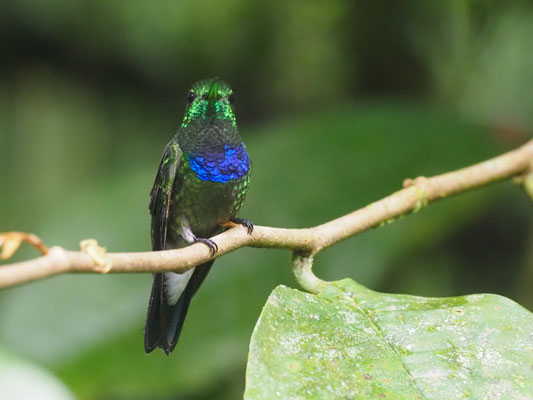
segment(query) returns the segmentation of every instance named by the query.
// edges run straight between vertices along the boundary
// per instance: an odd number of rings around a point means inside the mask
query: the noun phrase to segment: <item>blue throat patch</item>
[[[243,143],[235,149],[225,144],[223,152],[209,152],[198,155],[188,155],[188,157],[191,169],[195,172],[198,178],[204,181],[220,182],[223,183],[240,178],[247,174],[250,168],[250,160]]]

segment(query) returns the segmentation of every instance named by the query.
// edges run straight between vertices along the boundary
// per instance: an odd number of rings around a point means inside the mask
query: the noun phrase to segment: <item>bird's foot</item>
[[[236,218],[230,218],[230,220],[224,223],[220,224],[221,226],[230,228],[235,226],[240,225],[244,226],[246,229],[248,234],[252,234],[254,227],[252,223],[248,220],[242,218],[238,218],[234,217]]]
[[[213,240],[206,238],[195,238],[194,241],[194,243],[201,243],[207,246],[209,249],[211,256],[212,258],[218,250],[218,246],[217,245]]]
[[[247,230],[248,235],[252,234],[254,227],[252,223],[248,220],[241,218],[235,218],[237,217],[229,219],[231,220],[229,221],[232,222],[235,224],[244,226]]]
[[[0,246],[1,250],[0,255],[0,259],[5,260],[10,258],[18,249],[23,242],[29,243],[37,249],[43,255],[48,254],[49,250],[48,248],[39,237],[33,234],[24,232],[5,232],[0,234]]]
[[[87,239],[80,241],[80,245],[81,251],[89,255],[96,265],[95,271],[100,273],[105,274],[109,273],[112,268],[112,262],[108,255],[107,256],[106,248],[99,246],[97,241],[94,239]]]

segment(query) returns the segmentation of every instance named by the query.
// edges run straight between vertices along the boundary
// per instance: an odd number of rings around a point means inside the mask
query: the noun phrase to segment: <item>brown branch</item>
[[[311,257],[325,248],[375,226],[405,214],[419,209],[433,201],[502,180],[517,176],[524,176],[530,172],[533,158],[533,139],[520,148],[484,162],[466,168],[429,178],[422,177],[404,182],[405,188],[365,207],[344,216],[315,227],[303,229],[288,229],[256,226],[252,234],[248,235],[244,227],[236,227],[212,238],[218,244],[218,257],[244,246],[293,250],[296,255],[294,268],[305,268],[305,273],[294,271],[303,287],[320,287],[320,281],[315,281],[309,265],[301,257]],[[183,272],[208,260],[210,256],[208,248],[200,243],[182,249],[154,252],[124,253],[106,253],[93,242],[86,246],[83,252],[68,251],[60,247],[52,247],[47,255],[36,259],[0,267],[0,288],[18,285],[39,279],[68,272],[101,273],[113,272],[118,273],[139,273],[174,271]]]

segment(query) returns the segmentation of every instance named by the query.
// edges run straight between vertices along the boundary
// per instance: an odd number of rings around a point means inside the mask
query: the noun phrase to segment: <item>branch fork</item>
[[[34,247],[43,255],[48,254],[49,250],[48,248],[39,237],[34,234],[22,232],[13,231],[9,232],[0,233],[0,246],[1,250],[0,255],[0,259],[5,260],[11,258],[15,252],[19,249],[20,245],[24,242],[28,243]]]

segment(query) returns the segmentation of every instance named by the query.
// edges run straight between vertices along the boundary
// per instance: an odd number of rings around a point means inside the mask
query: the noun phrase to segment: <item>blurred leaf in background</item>
[[[438,3],[335,0],[331,2],[190,1],[149,3],[116,1],[49,1],[13,0],[0,3],[0,42],[5,56],[0,65],[0,230],[30,230],[52,243],[76,250],[79,240],[93,236],[111,251],[150,250],[148,196],[164,146],[179,126],[189,85],[196,80],[216,75],[228,81],[236,91],[239,126],[255,166],[251,190],[241,215],[260,225],[306,227],[342,215],[399,189],[404,178],[442,173],[492,157],[525,141],[531,130],[531,52],[527,51],[533,7],[524,2],[445,1]],[[0,292],[0,343],[12,353],[28,358],[53,371],[81,399],[234,398],[242,396],[248,345],[253,327],[270,292],[279,284],[294,286],[285,251],[242,249],[220,259],[194,301],[179,345],[171,357],[142,352],[142,329],[150,288],[149,275],[63,276]],[[450,296],[491,290],[533,308],[532,224],[529,200],[509,182],[436,203],[423,211],[335,246],[316,258],[316,273],[329,280],[351,277],[372,289],[430,296]],[[17,253],[16,260],[36,256],[30,248]]]
[[[533,104],[533,54],[530,50],[530,38],[533,34],[533,14],[529,3],[515,0],[504,4],[492,1],[485,2],[473,1],[452,1],[436,3],[425,7],[412,17],[417,21],[412,25],[413,39],[416,47],[427,62],[434,86],[436,96],[455,105],[469,117],[504,128],[508,127],[528,131],[533,123]]]
[[[11,399],[27,399],[54,400],[72,400],[75,398],[64,385],[48,372],[37,366],[7,354],[0,349],[0,387],[2,398]]]

